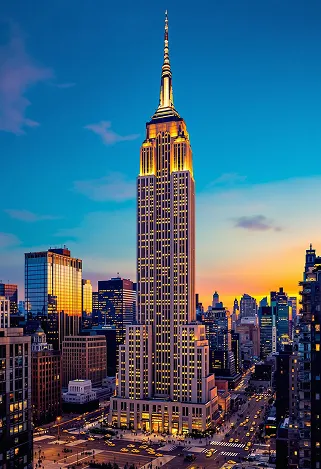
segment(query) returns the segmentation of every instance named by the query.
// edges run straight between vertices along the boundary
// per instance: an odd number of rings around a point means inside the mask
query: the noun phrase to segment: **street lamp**
[[[58,416],[56,419],[58,423],[57,422],[58,430],[58,441],[60,438],[60,423],[59,423],[61,420],[61,416]]]

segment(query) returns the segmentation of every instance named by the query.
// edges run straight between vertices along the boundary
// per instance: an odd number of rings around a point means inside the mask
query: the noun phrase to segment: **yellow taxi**
[[[127,447],[130,448],[135,448],[135,445],[131,444],[128,444]]]
[[[134,448],[134,449],[131,450],[132,453],[139,453],[140,451],[139,450]]]
[[[126,448],[124,447],[120,449],[120,452],[128,452],[130,451]]]

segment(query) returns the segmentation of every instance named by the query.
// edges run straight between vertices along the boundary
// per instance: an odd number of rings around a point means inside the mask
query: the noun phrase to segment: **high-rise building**
[[[0,465],[4,468],[14,468],[31,469],[33,456],[32,435],[31,392],[31,337],[23,335],[23,329],[6,327],[0,329]]]
[[[138,323],[127,327],[125,344],[120,346],[120,359],[117,390],[117,396],[111,399],[110,422],[116,425],[174,433],[188,432],[193,429],[205,430],[215,422],[217,411],[217,390],[214,376],[209,374],[209,349],[204,325],[195,324],[195,195],[191,147],[185,123],[176,110],[173,103],[172,77],[168,48],[168,21],[166,15],[165,30],[164,59],[162,69],[159,107],[146,126],[146,137],[141,147],[140,166],[137,188],[137,269],[138,291]]]
[[[18,310],[18,286],[15,284],[9,284],[1,283],[0,281],[0,297],[3,296],[8,300],[10,300],[10,310],[11,314],[17,314]]]
[[[202,321],[205,326],[206,336],[209,342],[210,356],[210,362],[209,367],[211,373],[215,373],[216,377],[232,377],[236,375],[235,357],[232,348],[232,320],[230,312],[225,308],[219,300],[217,292],[215,292],[217,301],[212,301],[216,306],[209,307],[207,312],[204,313]]]
[[[102,281],[98,281],[98,307],[101,318],[101,323],[107,325],[115,325],[116,329],[116,335],[117,345],[124,344],[126,326],[135,323],[136,319],[136,284],[128,279],[124,279],[118,276],[109,280]]]
[[[103,379],[106,377],[106,356],[107,352],[106,347],[106,337],[103,335],[94,335],[84,336],[73,336],[65,337],[62,348],[63,385],[65,389],[68,385],[69,381],[80,379],[91,380],[93,386],[101,387]]]
[[[278,424],[287,417],[289,416],[290,400],[290,395],[289,390],[291,367],[292,362],[291,358],[292,354],[292,345],[286,344],[283,350],[279,351],[276,357],[276,365],[274,377],[275,379],[276,399],[275,403],[276,411],[276,416]]]
[[[240,337],[240,343],[242,358],[243,362],[251,362],[255,358],[260,358],[260,330],[257,316],[253,316],[251,317],[243,317],[237,326],[236,331]]]
[[[292,456],[291,451],[296,443],[298,456],[298,467],[303,468],[321,468],[321,462],[321,358],[321,295],[321,257],[317,257],[315,251],[310,244],[310,248],[306,252],[306,261],[303,279],[300,283],[301,289],[301,302],[302,308],[298,326],[296,328],[294,346],[295,356],[298,366],[297,375],[297,394],[294,403],[295,409],[290,411],[294,416],[293,426],[298,429],[296,442],[290,440],[289,450],[290,460]]]
[[[90,280],[88,280],[82,279],[82,313],[86,315],[87,316],[91,316],[93,307],[93,298],[92,285]]]
[[[6,299],[6,297],[2,296],[0,296],[0,329],[10,327],[10,300]]]
[[[270,296],[271,300],[271,305],[275,318],[276,324],[277,346],[277,350],[281,350],[284,344],[289,342],[290,338],[289,333],[289,325],[291,313],[287,294],[285,293],[283,288],[280,286],[279,291],[275,292],[271,292]]]
[[[257,304],[256,299],[245,293],[241,298],[240,303],[240,318],[247,317],[252,317],[257,315]]]
[[[31,317],[40,319],[43,328],[47,336],[48,342],[53,344],[55,349],[60,349],[65,336],[72,335],[77,335],[79,331],[82,309],[82,261],[78,259],[71,257],[68,249],[65,248],[61,249],[49,249],[48,251],[27,253],[25,255],[25,296],[27,312]]]
[[[32,355],[31,359],[32,363],[32,403],[33,421],[35,425],[40,425],[51,422],[61,415],[61,392],[62,386],[61,353],[57,350],[53,350],[52,344],[47,344],[46,336],[43,330],[39,327],[32,337],[32,346],[31,344]]]
[[[235,298],[234,301],[233,305],[232,322],[232,330],[235,331],[236,329],[237,321],[239,320],[240,312],[239,304],[237,298]]]
[[[101,324],[101,315],[99,312],[99,306],[98,291],[92,293],[92,325],[99,326],[97,325]]]
[[[260,309],[259,319],[260,329],[260,355],[263,360],[269,355],[274,352],[276,352],[276,331],[275,316],[272,307],[268,306],[261,306]]]

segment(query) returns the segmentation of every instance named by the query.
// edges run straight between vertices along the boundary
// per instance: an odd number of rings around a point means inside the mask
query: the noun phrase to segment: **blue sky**
[[[164,9],[169,10],[169,33],[175,106],[187,122],[192,144],[197,193],[197,285],[206,305],[213,290],[219,290],[227,302],[245,291],[258,296],[283,284],[292,293],[300,277],[305,249],[310,241],[318,247],[321,223],[317,220],[321,177],[321,59],[321,4],[317,1],[222,1],[176,2],[125,1],[121,2],[57,0],[53,2],[3,0],[0,19],[0,146],[2,207],[0,211],[0,278],[23,284],[23,252],[67,243],[75,257],[83,258],[85,275],[94,281],[119,273],[124,276],[135,277],[135,180],[139,166],[139,148],[144,137],[145,123],[157,108],[162,57]]]

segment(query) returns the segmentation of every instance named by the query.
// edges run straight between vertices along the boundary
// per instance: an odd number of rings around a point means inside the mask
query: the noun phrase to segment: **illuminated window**
[[[320,344],[316,344],[316,351],[320,351]]]

